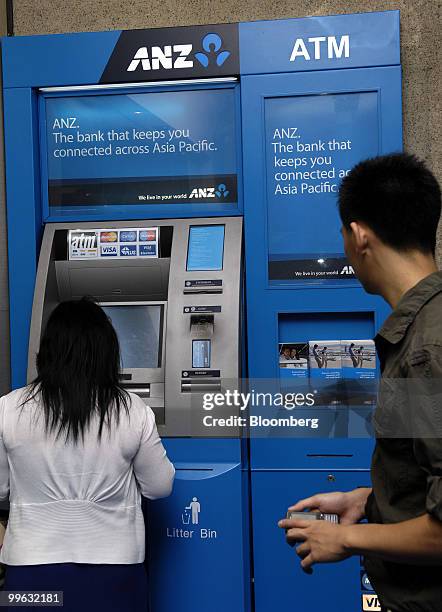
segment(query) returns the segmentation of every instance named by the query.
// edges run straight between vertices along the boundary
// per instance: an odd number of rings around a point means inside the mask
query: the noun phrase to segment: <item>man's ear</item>
[[[354,247],[359,254],[365,254],[369,244],[369,239],[367,229],[364,225],[356,221],[350,222],[350,227],[353,238]]]

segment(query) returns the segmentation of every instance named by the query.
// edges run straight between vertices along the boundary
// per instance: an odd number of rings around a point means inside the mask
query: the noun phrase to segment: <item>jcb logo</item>
[[[364,612],[370,611],[371,612],[381,612],[381,607],[377,595],[371,594],[362,594],[362,608]]]
[[[198,199],[215,198],[215,188],[207,187],[209,188],[196,188],[192,190],[189,196],[189,199],[192,198]]]
[[[355,273],[353,267],[349,265],[343,267],[340,273],[342,276],[343,274],[350,275],[354,275]]]
[[[142,47],[138,49],[128,67],[126,72],[132,72],[138,69],[140,65],[143,71],[166,69],[166,70],[192,68],[194,64],[192,60],[188,58],[192,51],[192,44],[177,44],[175,45],[167,45],[163,47],[153,46],[150,50],[150,55],[148,47]]]

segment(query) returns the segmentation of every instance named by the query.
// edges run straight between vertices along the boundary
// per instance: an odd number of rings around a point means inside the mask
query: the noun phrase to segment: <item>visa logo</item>
[[[116,245],[109,245],[105,246],[101,246],[101,255],[104,256],[117,256],[118,254]]]
[[[370,611],[375,612],[381,612],[381,608],[379,600],[377,595],[371,594],[362,594],[362,608],[364,612]]]

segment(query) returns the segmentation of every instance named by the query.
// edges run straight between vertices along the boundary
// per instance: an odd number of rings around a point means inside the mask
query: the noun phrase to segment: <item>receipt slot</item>
[[[245,609],[244,591],[247,580],[247,554],[242,543],[248,538],[244,520],[248,511],[244,501],[244,473],[240,463],[191,463],[177,463],[174,490],[170,498],[150,504],[147,514],[149,585],[151,610],[178,610],[182,612],[208,611],[212,612],[239,611]]]

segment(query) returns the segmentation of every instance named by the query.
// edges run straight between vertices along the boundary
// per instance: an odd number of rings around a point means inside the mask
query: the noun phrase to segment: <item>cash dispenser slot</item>
[[[130,383],[122,381],[122,385],[125,390],[134,393],[139,397],[151,408],[154,413],[157,425],[165,425],[164,387],[164,383]]]
[[[149,383],[144,385],[128,383],[122,382],[123,388],[138,395],[141,399],[150,398],[151,394],[151,386]]]

